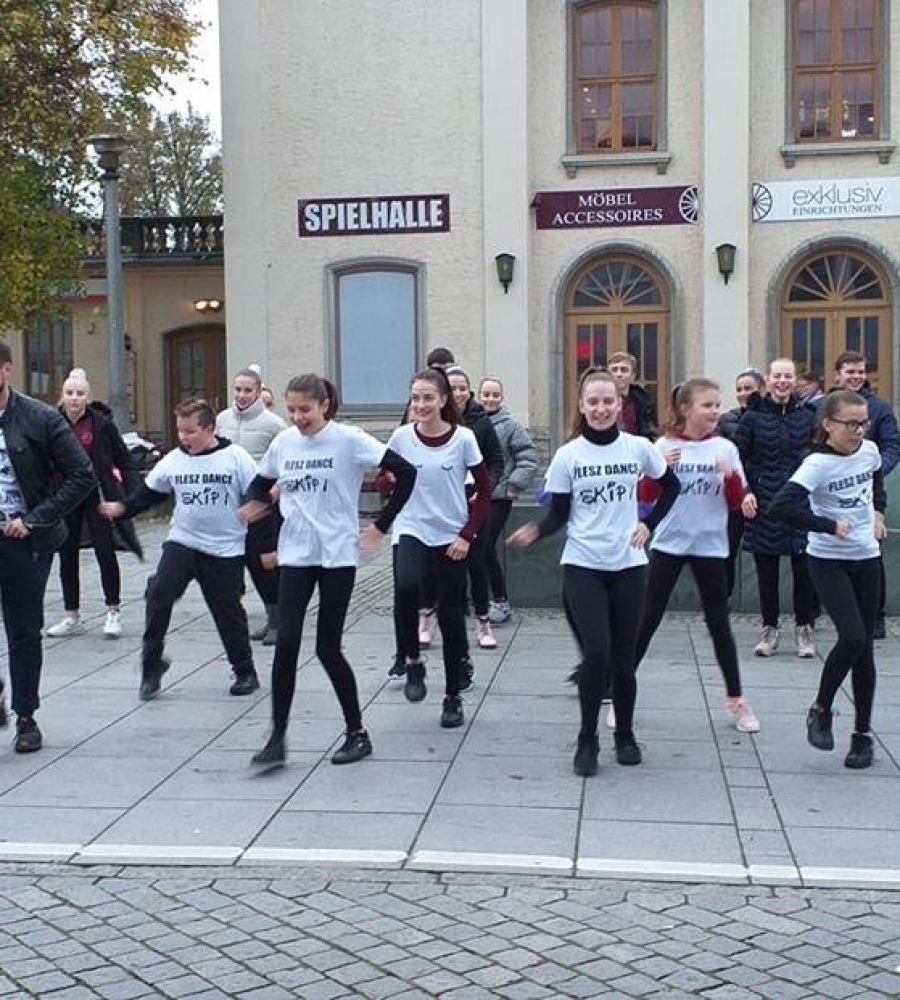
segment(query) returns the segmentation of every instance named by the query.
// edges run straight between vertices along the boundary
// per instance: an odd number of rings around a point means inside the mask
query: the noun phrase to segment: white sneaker
[[[796,636],[797,656],[800,658],[815,658],[816,652],[812,635],[812,628],[809,624],[796,627]]]
[[[768,657],[773,655],[777,649],[779,644],[779,630],[773,626],[763,626],[760,640],[754,648],[754,655],[762,657]]]
[[[437,620],[436,612],[433,610],[419,611],[419,643],[421,647],[426,647],[430,646]]]
[[[60,622],[46,630],[46,635],[50,637],[66,637],[84,633],[85,627],[81,619],[67,615]]]
[[[493,635],[490,622],[487,618],[477,618],[477,630],[479,647],[485,649],[496,649],[498,644],[496,639]]]
[[[104,635],[111,638],[118,638],[121,633],[121,612],[117,609],[109,609],[107,613],[106,619],[102,630]]]
[[[493,625],[503,624],[509,621],[512,615],[511,608],[508,601],[505,600],[501,601],[491,601],[488,617],[489,622]]]
[[[760,731],[760,723],[748,703],[741,697],[726,699],[726,709],[734,721],[735,727],[739,732],[748,733],[755,733]]]

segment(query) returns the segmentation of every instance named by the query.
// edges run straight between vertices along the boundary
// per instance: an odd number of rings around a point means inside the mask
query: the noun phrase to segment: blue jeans
[[[0,536],[0,600],[7,639],[13,711],[20,716],[31,716],[40,705],[39,690],[42,662],[42,639],[41,632],[44,622],[44,596],[54,554],[34,552],[30,539],[17,540]]]

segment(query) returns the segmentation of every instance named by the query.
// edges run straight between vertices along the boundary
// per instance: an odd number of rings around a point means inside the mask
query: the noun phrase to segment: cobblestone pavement
[[[507,875],[434,875],[398,871],[97,869],[73,873],[71,868],[0,869],[0,995],[60,1000],[168,998],[264,1000],[362,998],[402,1000],[436,997],[458,1000],[606,997],[639,998],[860,998],[900,996],[900,894],[880,891],[640,884]]]

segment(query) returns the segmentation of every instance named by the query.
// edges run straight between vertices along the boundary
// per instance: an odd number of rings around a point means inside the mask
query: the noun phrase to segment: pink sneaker
[[[755,733],[760,731],[760,723],[749,704],[742,697],[731,697],[726,699],[726,709],[734,721],[735,727],[739,732],[748,733]]]
[[[477,623],[478,643],[480,648],[487,649],[496,649],[498,644],[492,632],[490,621],[486,618],[477,618]]]
[[[419,643],[421,647],[428,647],[430,646],[437,621],[436,611],[433,609],[419,611]]]

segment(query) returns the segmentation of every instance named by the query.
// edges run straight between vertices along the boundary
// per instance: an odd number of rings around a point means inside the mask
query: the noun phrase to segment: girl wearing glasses
[[[563,567],[563,603],[583,657],[578,676],[581,724],[573,766],[576,775],[587,776],[597,773],[599,748],[597,732],[601,700],[612,684],[616,716],[615,751],[617,762],[626,766],[641,763],[641,753],[631,729],[636,690],[634,666],[635,641],[644,600],[647,557],[643,549],[651,533],[672,507],[679,493],[679,482],[661,454],[647,439],[618,430],[622,398],[612,374],[591,368],[581,378],[578,409],[571,439],[556,452],[546,475],[546,489],[552,499],[550,509],[540,523],[526,524],[511,535],[507,544],[522,549],[566,526],[567,536],[561,560]],[[639,517],[637,484],[642,475],[657,481],[661,491],[657,504],[644,518]]]
[[[869,768],[873,761],[873,742],[869,731],[876,676],[873,641],[880,589],[879,542],[886,534],[883,512],[886,505],[879,449],[864,436],[869,424],[866,400],[854,391],[836,390],[825,396],[815,448],[778,493],[769,508],[771,516],[809,533],[808,547],[810,575],[837,632],[837,640],[825,660],[817,696],[807,715],[808,743],[820,750],[833,750],[832,703],[845,678],[850,673],[855,710],[855,724],[844,766],[853,769]]]

